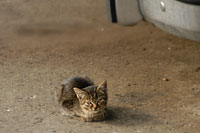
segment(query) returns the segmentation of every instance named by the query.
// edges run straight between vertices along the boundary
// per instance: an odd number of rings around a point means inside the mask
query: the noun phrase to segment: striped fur
[[[107,82],[105,81],[100,84],[97,86],[87,77],[83,77],[75,76],[77,77],[73,77],[66,80],[62,83],[62,87],[58,100],[65,112],[74,112],[75,116],[79,116],[85,121],[98,121],[103,120],[106,118],[106,114],[105,109],[107,105],[107,98],[108,100],[107,91]]]

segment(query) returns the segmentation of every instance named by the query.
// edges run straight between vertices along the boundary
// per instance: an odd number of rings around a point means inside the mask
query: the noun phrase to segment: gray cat
[[[92,80],[85,76],[86,77],[75,76],[63,81],[61,90],[60,91],[58,95],[58,100],[65,112],[72,112],[77,116],[81,117],[83,121],[100,121],[105,119],[106,117],[106,113],[105,108],[106,110],[108,96],[107,95],[107,83],[108,82],[104,81],[97,86],[94,84]]]

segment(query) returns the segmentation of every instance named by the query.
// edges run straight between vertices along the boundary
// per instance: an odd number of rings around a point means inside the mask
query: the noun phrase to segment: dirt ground
[[[91,0],[61,0],[57,1],[51,0],[17,0],[13,1],[9,0],[0,1],[0,113],[0,133],[90,133],[90,132],[101,133],[199,133],[200,127],[200,43],[179,38],[162,31],[154,26],[143,21],[135,26],[127,27],[112,24],[108,21],[104,1],[100,0],[95,1]],[[63,116],[59,106],[55,99],[55,90],[59,88],[61,81],[73,75],[87,75],[97,83],[107,78],[108,84],[109,101],[108,106],[112,113],[111,118],[102,122],[83,122]]]

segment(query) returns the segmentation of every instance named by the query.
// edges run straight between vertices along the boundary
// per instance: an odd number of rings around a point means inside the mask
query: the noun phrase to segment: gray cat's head
[[[80,104],[81,108],[88,111],[98,111],[102,110],[106,107],[107,103],[107,82],[105,81],[103,82],[97,86],[90,86],[86,88],[82,89],[76,88],[74,88],[74,92],[75,92]]]

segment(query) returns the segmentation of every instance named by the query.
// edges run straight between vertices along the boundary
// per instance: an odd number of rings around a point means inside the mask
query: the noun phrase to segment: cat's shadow
[[[157,123],[157,120],[152,116],[148,114],[143,113],[141,110],[137,110],[137,109],[135,110],[130,108],[114,107],[111,107],[107,108],[107,121],[106,119],[105,123],[110,124],[121,126],[120,125],[122,126],[127,125],[125,126],[134,125],[145,124],[152,123],[150,124],[155,123],[153,124]]]

